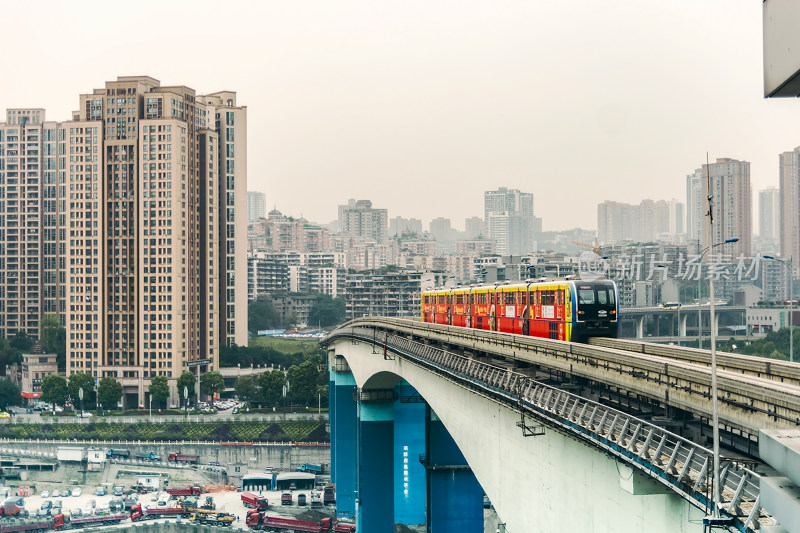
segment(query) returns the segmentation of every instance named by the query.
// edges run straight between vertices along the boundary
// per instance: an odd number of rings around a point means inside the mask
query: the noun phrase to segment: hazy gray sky
[[[165,84],[185,84],[201,92],[237,90],[240,103],[248,106],[249,189],[266,192],[268,205],[288,214],[326,223],[336,217],[336,205],[350,198],[368,199],[394,216],[422,218],[448,217],[461,229],[466,216],[483,216],[483,191],[503,185],[534,193],[536,214],[544,218],[544,229],[596,228],[596,204],[602,200],[685,199],[685,176],[710,157],[732,157],[751,161],[754,204],[759,189],[778,184],[778,153],[800,145],[800,101],[763,99],[761,2],[757,0],[573,1],[282,1],[225,2],[205,1],[32,1],[3,3],[0,108],[27,106],[46,107],[49,120],[67,120],[80,95],[120,75],[150,74]]]

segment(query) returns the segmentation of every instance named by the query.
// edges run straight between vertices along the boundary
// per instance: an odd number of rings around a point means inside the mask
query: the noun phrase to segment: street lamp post
[[[764,255],[763,257],[767,259],[773,260],[778,262],[788,269],[790,280],[790,291],[789,300],[790,304],[789,311],[789,320],[790,352],[789,356],[790,362],[794,362],[793,351],[793,276],[793,270],[791,257],[787,260],[780,259],[770,255]]]
[[[185,416],[186,421],[188,422],[188,387],[184,386],[183,394],[184,398]]]
[[[81,405],[81,419],[85,418],[84,417],[84,408],[83,404],[84,394],[83,387],[79,388],[79,397]]]
[[[713,503],[712,516],[715,520],[720,518],[720,488],[719,484],[720,472],[719,433],[718,395],[717,382],[716,345],[715,308],[714,275],[709,275],[710,325],[711,355],[712,407],[713,453]],[[738,242],[739,238],[732,238],[705,248],[701,254],[701,260],[704,253],[717,246],[727,244]]]

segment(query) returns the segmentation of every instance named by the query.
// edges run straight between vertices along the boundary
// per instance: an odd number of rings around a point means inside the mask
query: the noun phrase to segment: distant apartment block
[[[686,177],[686,230],[688,242],[700,242],[702,234],[702,227],[705,220],[705,214],[708,210],[703,195],[703,182],[704,176],[702,168],[697,169]]]
[[[775,246],[780,242],[781,230],[781,190],[775,187],[769,187],[759,192],[759,234],[762,244]]]
[[[327,252],[330,248],[330,237],[327,229],[309,222],[304,219],[296,219],[284,215],[279,211],[273,210],[268,213],[266,224],[266,247],[268,251],[275,252],[295,251],[304,252]]]
[[[420,313],[420,301],[421,279],[422,273],[417,271],[397,272],[384,274],[366,273],[351,274],[347,275],[346,292],[346,312],[348,320],[365,316],[417,317]]]
[[[64,322],[66,318],[65,267],[67,200],[66,170],[68,165],[75,168],[75,150],[89,150],[92,155],[97,148],[97,142],[78,147],[68,144],[67,131],[63,124],[46,120],[44,108],[8,109],[6,122],[0,125],[0,337],[9,338],[20,332],[38,338],[38,323],[45,313],[55,314]],[[99,133],[93,132],[89,141],[98,141]]]
[[[258,192],[248,191],[247,196],[247,215],[248,221],[255,221],[266,217],[266,197],[264,193]]]
[[[389,220],[389,237],[393,238],[396,236],[401,236],[405,233],[410,234],[415,234],[419,236],[423,234],[422,224],[421,220],[413,218],[408,219],[401,217],[395,217]]]
[[[483,234],[484,230],[484,221],[479,217],[471,217],[465,219],[465,236],[467,240],[472,240],[476,239]]]
[[[339,222],[341,232],[353,237],[373,241],[378,244],[386,244],[388,240],[388,209],[373,208],[370,200],[353,201],[345,206],[340,206],[340,215]]]
[[[800,146],[793,150],[782,153],[779,157],[780,205],[781,222],[780,227],[780,249],[782,257],[791,260],[794,279],[800,277],[800,193],[798,181],[800,180]]]
[[[532,193],[524,193],[518,190],[502,187],[495,191],[488,191],[484,192],[485,236],[495,241],[498,253],[520,255],[532,252],[534,248],[534,199]]]
[[[628,240],[639,242],[660,240],[674,241],[678,235],[672,232],[678,229],[682,229],[682,223],[678,223],[678,218],[682,218],[682,208],[680,203],[675,201],[668,202],[664,201],[643,200],[640,204],[635,205],[612,201],[606,201],[598,205],[598,222],[597,233],[599,242],[607,244]]]
[[[496,245],[494,241],[490,240],[462,240],[456,242],[456,255],[476,256],[492,255],[496,253]]]
[[[284,262],[264,257],[252,256],[247,258],[248,276],[248,300],[257,300],[269,294],[282,293],[289,292],[289,265]]]
[[[718,158],[715,163],[702,165],[703,174],[710,177],[710,190],[708,180],[701,180],[704,199],[713,196],[713,232],[711,232],[707,222],[703,224],[703,247],[709,246],[734,238],[740,239],[737,243],[725,245],[715,249],[715,253],[737,256],[741,253],[746,257],[751,256],[751,237],[752,233],[750,171],[750,163],[728,158]]]
[[[67,330],[67,374],[84,371],[97,378],[114,377],[123,384],[126,406],[144,405],[149,380],[158,375],[169,378],[173,402],[177,402],[176,377],[187,367],[201,373],[218,367],[220,344],[246,344],[247,339],[246,108],[236,105],[236,93],[224,91],[200,96],[187,86],[164,86],[148,76],[121,77],[79,97],[79,108],[68,122],[46,122],[43,109],[10,109],[8,122],[0,125],[0,226],[0,290],[1,294],[0,334],[8,334],[9,321],[18,329],[35,334],[34,325],[46,311],[59,314]],[[2,288],[4,280],[13,279],[24,295]],[[14,274],[25,263],[25,275]]]

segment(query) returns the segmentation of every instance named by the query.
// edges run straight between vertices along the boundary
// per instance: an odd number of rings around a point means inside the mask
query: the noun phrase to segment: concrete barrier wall
[[[0,449],[18,450],[25,452],[41,453],[46,457],[54,457],[59,446],[128,449],[133,454],[141,452],[153,452],[160,456],[167,467],[166,458],[170,453],[178,452],[190,455],[197,455],[200,464],[206,464],[217,461],[225,470],[230,478],[238,478],[249,471],[263,471],[265,467],[270,466],[283,471],[292,470],[305,463],[322,464],[325,472],[329,472],[330,462],[330,446],[299,446],[287,444],[222,445],[218,443],[145,443],[65,441],[34,441],[0,440]]]

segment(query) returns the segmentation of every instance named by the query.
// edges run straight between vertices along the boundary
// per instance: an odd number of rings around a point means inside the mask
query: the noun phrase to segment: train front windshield
[[[616,319],[616,305],[615,294],[613,285],[607,284],[593,284],[589,285],[577,285],[578,314],[578,320],[582,321],[600,319]]]

